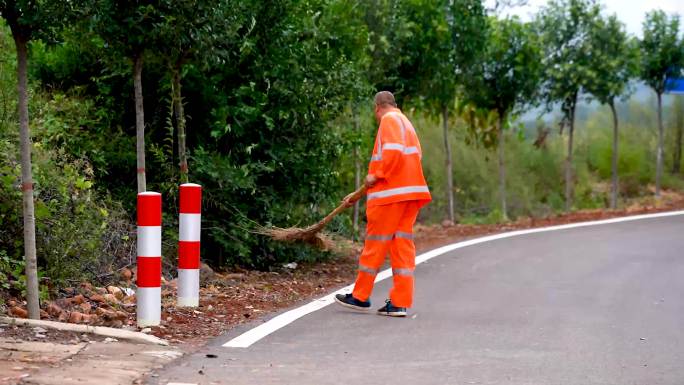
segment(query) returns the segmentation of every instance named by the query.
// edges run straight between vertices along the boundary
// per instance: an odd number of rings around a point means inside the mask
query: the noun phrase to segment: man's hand
[[[365,183],[366,187],[369,188],[373,187],[377,182],[378,180],[376,176],[372,174],[370,174],[366,176]]]
[[[353,206],[362,196],[354,196],[355,192],[352,192],[345,197],[341,202],[346,208]],[[365,184],[366,188],[370,188],[377,183],[378,179],[374,174],[368,174],[365,179]]]
[[[354,205],[360,198],[361,197],[354,197],[354,192],[353,192],[349,194],[340,202],[343,204],[345,208],[348,208]]]

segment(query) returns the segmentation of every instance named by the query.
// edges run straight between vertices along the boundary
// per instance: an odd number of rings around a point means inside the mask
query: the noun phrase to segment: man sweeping
[[[360,257],[358,272],[353,293],[344,295],[338,294],[335,299],[340,305],[357,310],[367,310],[371,307],[370,298],[376,276],[389,252],[393,276],[393,286],[385,305],[378,310],[378,314],[399,317],[406,317],[407,309],[412,306],[414,286],[415,248],[413,240],[413,227],[420,209],[432,199],[423,174],[421,162],[422,153],[420,144],[414,127],[397,106],[393,94],[384,90],[375,95],[375,116],[379,123],[379,127],[365,183],[367,187],[367,229],[364,247]],[[357,199],[350,194],[342,202],[348,206],[353,205]]]

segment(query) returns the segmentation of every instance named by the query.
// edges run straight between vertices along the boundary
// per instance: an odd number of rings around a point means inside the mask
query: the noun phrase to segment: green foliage
[[[76,9],[81,5],[81,1],[72,1],[66,2],[42,0],[0,0],[0,16],[5,20],[12,31],[13,35],[22,39],[26,42],[34,38],[42,38],[48,40],[52,39],[62,25],[71,17],[76,13]]]
[[[278,260],[318,258],[322,255],[311,250],[277,245],[251,233],[257,223],[265,225],[272,223],[282,226],[314,221],[342,197],[335,197],[340,175],[330,165],[352,150],[346,140],[349,127],[339,128],[344,122],[337,120],[340,111],[369,91],[360,71],[365,65],[365,29],[359,9],[346,1],[321,1],[241,2],[238,16],[248,22],[238,28],[236,39],[223,34],[217,57],[190,55],[184,70],[184,92],[188,117],[190,158],[193,163],[191,180],[205,186],[206,211],[203,217],[206,226],[203,255],[218,264],[238,264],[266,267]],[[78,99],[81,108],[86,107],[91,118],[70,128],[72,135],[52,135],[56,125],[46,119],[48,145],[64,145],[66,155],[75,159],[86,158],[92,161],[96,190],[110,191],[133,212],[134,190],[129,185],[135,157],[132,133],[133,112],[129,100],[130,81],[123,74],[127,71],[110,51],[118,51],[117,47],[108,43],[102,46],[96,38],[84,43],[72,40],[71,34],[65,33],[67,40],[62,46],[44,48],[47,53],[35,58],[34,70],[41,80],[66,88],[66,99],[53,98],[50,108],[63,109],[66,115],[78,116],[66,100]],[[166,212],[176,211],[178,174],[174,170],[176,156],[173,136],[168,119],[168,99],[156,95],[168,95],[167,64],[149,67],[143,75],[145,80],[148,152],[149,188],[164,193]],[[90,81],[66,82],[70,74],[56,72],[60,61],[68,61],[81,50],[88,51],[83,57],[106,57],[106,70],[97,72],[99,60],[83,67],[92,72],[74,77],[97,80],[94,88]],[[176,18],[160,6],[153,11],[171,27]],[[172,227],[176,216],[169,214],[164,223]],[[164,249],[166,254],[175,255],[175,248]],[[167,235],[173,239],[175,230]]]
[[[401,87],[406,94],[425,99],[428,105],[435,106],[437,111],[444,105],[452,101],[456,90],[454,75],[455,71],[452,52],[453,50],[448,21],[448,1],[407,1],[401,3],[399,8],[406,20],[406,27],[408,38],[403,44],[404,48],[401,65],[398,69]]]
[[[585,90],[590,93],[602,104],[614,104],[614,99],[625,95],[627,86],[630,80],[636,76],[638,71],[638,50],[637,41],[628,36],[624,26],[614,14],[607,18],[599,17],[591,28],[591,57],[593,61],[592,67],[595,75],[586,82]]]
[[[0,250],[0,289],[9,290],[15,290],[19,291],[26,290],[20,278],[26,268],[23,260],[10,257],[5,250]]]
[[[505,122],[509,114],[530,105],[538,91],[541,72],[541,56],[540,47],[535,36],[528,24],[524,24],[515,18],[511,19],[498,20],[491,18],[487,43],[482,59],[477,63],[476,68],[468,80],[466,89],[463,94],[465,100],[486,111],[496,111],[500,118]]]
[[[213,1],[178,0],[165,0],[158,2],[157,8],[151,11],[158,14],[159,20],[153,26],[154,40],[156,47],[172,66],[190,61],[195,55],[199,55],[208,62],[219,62],[227,57],[222,42],[228,40],[234,40],[237,36],[237,30],[244,22],[245,13],[242,7],[246,3],[231,0]]]
[[[368,59],[365,78],[378,90],[393,90],[397,98],[401,98],[403,87],[401,68],[405,59],[406,45],[413,35],[409,30],[406,15],[402,10],[402,2],[395,0],[372,0],[368,1],[358,1],[357,6],[361,8],[363,20],[367,30],[367,37],[366,50]]]
[[[134,251],[130,236],[133,230],[129,216],[125,214],[119,204],[109,201],[106,196],[95,191],[94,171],[87,157],[94,157],[94,143],[88,142],[82,132],[84,125],[92,124],[87,118],[93,115],[91,103],[55,93],[52,98],[39,94],[34,97],[33,110],[36,140],[33,149],[33,165],[35,184],[35,208],[39,275],[45,284],[62,285],[69,281],[102,278],[113,269],[133,263]],[[0,219],[3,224],[0,234],[0,253],[6,257],[0,273],[14,280],[12,289],[21,291],[26,289],[19,273],[23,274],[23,262],[22,221],[20,180],[21,176],[15,137],[16,124],[0,126]]]
[[[0,130],[5,130],[16,121],[16,63],[11,35],[9,29],[0,18]]]
[[[526,216],[546,216],[562,212],[564,208],[563,175],[566,142],[556,129],[549,133],[544,146],[536,148],[524,128],[513,126],[505,141],[506,149],[508,213],[511,218]],[[450,133],[450,139],[457,150],[453,156],[456,211],[462,223],[490,223],[499,221],[498,178],[496,156],[479,141],[469,140],[471,134],[466,128],[468,121],[459,119],[449,124],[457,128]],[[612,145],[612,115],[608,106],[590,110],[586,119],[579,120],[576,141],[574,182],[576,197],[574,204],[576,209],[603,208],[609,204]],[[628,199],[650,196],[655,174],[655,134],[648,128],[656,113],[650,104],[633,100],[626,104],[616,103],[622,124],[619,138],[621,143],[618,164],[621,203]],[[438,151],[425,151],[423,158],[425,173],[433,196],[440,197],[444,192],[444,155]],[[423,148],[439,148],[442,144],[442,131],[438,121],[421,113],[410,116],[418,130]],[[436,199],[421,212],[421,220],[438,223],[442,220],[446,201]],[[681,190],[682,177],[665,174],[662,185]],[[665,114],[672,110],[665,108]]]
[[[684,64],[684,49],[679,39],[679,15],[668,16],[662,9],[647,13],[643,26],[643,37],[640,42],[641,52],[641,78],[660,95],[664,90],[665,80],[668,75],[675,76],[682,71]]]
[[[473,64],[477,63],[487,43],[487,33],[488,23],[484,6],[482,1],[478,0],[457,0],[450,2],[448,19],[452,40],[450,60],[453,66],[453,70],[456,74],[456,80],[458,84],[462,85],[466,77],[471,75],[469,72]]]
[[[578,94],[586,84],[596,78],[592,61],[592,54],[591,40],[587,39],[600,12],[600,8],[595,0],[552,0],[540,12],[537,16],[537,32],[541,38],[541,42],[544,48],[542,65],[545,70],[543,91],[548,104],[561,102],[561,107],[566,119],[570,120],[576,107]]]
[[[87,7],[88,24],[84,27],[101,37],[107,44],[107,51],[112,57],[120,56],[131,58],[141,55],[148,47],[155,35],[155,27],[161,23],[161,16],[158,10],[159,6],[157,1],[140,0],[130,1],[90,0]]]
[[[498,133],[497,128],[498,114],[493,110],[480,107],[471,100],[465,99],[481,93],[481,90],[471,89],[464,92],[463,97],[456,104],[456,111],[459,118],[463,120],[467,129],[468,134],[465,138],[466,144],[471,145],[476,144],[488,149],[493,148],[498,142]],[[478,79],[471,79],[472,84],[478,82]]]
[[[355,10],[342,2],[312,2],[308,4],[282,2],[278,6],[253,4],[254,22],[249,30],[239,56],[240,74],[230,67],[222,68],[221,81],[236,88],[233,94],[224,94],[226,107],[214,109],[215,122],[209,138],[192,156],[194,178],[205,186],[205,196],[209,207],[216,207],[221,215],[207,215],[209,243],[215,242],[220,250],[231,250],[232,255],[223,256],[223,262],[265,267],[279,260],[316,258],[312,251],[270,243],[249,233],[256,223],[284,226],[315,221],[341,197],[334,197],[338,178],[331,165],[347,151],[352,150],[342,140],[341,134],[325,123],[351,99],[357,98],[364,88],[351,54],[355,54],[355,48],[343,44],[331,32],[342,14],[352,19]]]
[[[478,59],[486,43],[487,20],[483,4],[478,0],[438,1],[413,0],[396,2],[395,11],[398,25],[392,25],[393,30],[386,34],[394,40],[386,39],[388,45],[398,47],[402,50],[389,59],[398,64],[384,75],[395,80],[395,84],[388,88],[414,99],[414,105],[420,100],[428,107],[438,112],[452,104],[461,84],[465,81],[472,66]],[[377,27],[369,23],[371,31]]]
[[[0,291],[5,291],[17,296],[26,297],[27,289],[25,271],[26,269],[24,260],[20,258],[15,258],[8,255],[5,250],[0,249]],[[39,296],[42,301],[49,297],[48,286],[41,283]],[[39,280],[43,280],[44,276],[44,272],[40,269],[38,275]]]
[[[0,291],[5,291],[17,296],[26,297],[27,289],[25,272],[26,268],[24,259],[19,258],[15,258],[8,255],[5,250],[0,249]],[[49,287],[45,284],[41,284],[39,289],[40,291],[39,296],[41,300],[45,300],[49,298]],[[44,271],[38,270],[38,276],[39,280],[44,280]]]
[[[621,144],[618,160],[618,171],[621,182],[633,187],[627,187],[627,194],[632,196],[645,192],[644,188],[652,179],[653,166],[650,160],[653,155],[642,145],[653,140],[651,133],[628,121],[624,125],[623,130],[619,134],[619,140]],[[612,135],[610,128],[612,124],[608,109],[603,109],[599,119],[595,118],[587,122],[588,133],[587,138],[588,163],[591,170],[597,173],[600,178],[609,180],[611,173]],[[644,108],[640,106],[631,105],[630,110]]]

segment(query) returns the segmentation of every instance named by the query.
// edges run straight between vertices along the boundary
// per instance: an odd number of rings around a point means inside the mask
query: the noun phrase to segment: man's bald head
[[[394,96],[391,92],[387,91],[379,91],[375,96],[374,100],[377,107],[386,108],[397,107],[397,105]]]

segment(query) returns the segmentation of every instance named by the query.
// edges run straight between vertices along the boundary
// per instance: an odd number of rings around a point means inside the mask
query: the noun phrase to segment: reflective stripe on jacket
[[[369,174],[373,174],[378,178],[378,182],[367,191],[367,206],[373,206],[413,200],[420,201],[422,206],[430,201],[431,197],[423,173],[421,164],[422,150],[416,132],[410,121],[403,114],[399,109],[393,109],[382,117],[369,166]]]

